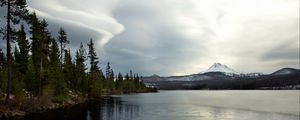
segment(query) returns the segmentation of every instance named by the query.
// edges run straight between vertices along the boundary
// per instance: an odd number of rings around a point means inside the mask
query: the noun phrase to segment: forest
[[[77,50],[71,50],[68,46],[72,40],[68,39],[67,32],[61,27],[58,31],[58,36],[56,37],[52,35],[47,28],[49,23],[44,19],[38,19],[36,12],[31,12],[27,9],[26,0],[0,0],[1,9],[7,9],[7,15],[2,17],[6,20],[6,26],[1,29],[1,38],[6,41],[6,53],[5,55],[4,50],[0,49],[0,92],[1,104],[8,104],[12,102],[21,103],[26,101],[37,102],[34,104],[63,103],[71,100],[75,101],[80,98],[97,98],[107,94],[139,92],[146,91],[147,89],[143,82],[143,78],[137,74],[134,74],[131,69],[128,74],[115,73],[108,61],[105,70],[99,67],[100,58],[98,58],[95,49],[95,43],[91,37],[87,45],[88,50],[85,49],[85,44],[81,43]],[[70,54],[75,51],[75,55]]]

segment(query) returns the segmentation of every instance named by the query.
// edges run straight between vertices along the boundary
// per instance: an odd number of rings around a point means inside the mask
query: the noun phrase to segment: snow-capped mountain
[[[278,70],[273,73],[269,74],[265,74],[257,72],[247,73],[240,73],[232,69],[227,66],[220,63],[215,63],[205,71],[197,74],[193,74],[180,76],[169,76],[161,77],[157,75],[143,77],[144,82],[149,85],[156,86],[160,89],[172,90],[181,89],[267,89],[271,87],[271,89],[282,89],[277,87],[283,87],[284,89],[300,89],[299,81],[300,71],[299,69],[289,68],[285,68]],[[290,88],[286,88],[286,85],[292,85],[288,87]]]
[[[196,81],[203,80],[220,79],[231,79],[234,77],[239,77],[240,75],[240,73],[228,67],[227,66],[220,63],[214,63],[209,69],[203,72],[196,74],[187,75],[181,76],[174,76],[160,77],[157,75],[155,75],[143,78],[145,79],[143,80],[147,82],[150,81],[152,82],[157,81]],[[244,76],[247,76],[245,73]],[[217,72],[219,73],[216,73]]]
[[[208,70],[207,68],[207,70],[202,72],[202,73],[213,72],[220,72],[232,74],[240,74],[240,73],[236,71],[231,68],[230,68],[224,64],[218,63],[214,63],[211,67],[210,66]]]

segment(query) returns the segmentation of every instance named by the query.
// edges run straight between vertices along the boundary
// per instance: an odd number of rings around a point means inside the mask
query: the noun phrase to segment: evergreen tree
[[[121,90],[123,89],[123,84],[122,86],[123,82],[123,77],[121,73],[119,72],[117,77],[116,84],[116,89]]]
[[[110,71],[111,67],[110,69],[110,63],[108,61],[106,68],[106,80],[110,80]]]
[[[66,92],[67,89],[65,80],[64,79],[60,68],[59,51],[58,45],[54,38],[52,40],[50,52],[49,58],[50,58],[49,64],[50,64],[48,68],[50,69],[48,70],[49,74],[48,85],[53,88],[54,88],[54,96],[61,98],[61,96],[65,96]]]
[[[0,70],[4,68],[5,62],[6,64],[4,54],[1,48],[0,49]]]
[[[92,73],[98,69],[99,69],[98,64],[99,63],[95,50],[93,40],[91,39],[89,44],[88,45],[89,48],[88,57],[90,60],[90,66],[91,64],[90,69],[90,73]]]
[[[6,28],[6,32],[2,31],[0,32],[6,34],[3,36],[6,36],[7,60],[8,69],[7,70],[7,86],[5,103],[7,104],[9,101],[9,97],[11,92],[12,82],[12,61],[11,48],[10,41],[11,43],[11,38],[13,38],[12,32],[13,34],[13,32],[11,28],[11,21],[13,24],[17,24],[21,21],[19,20],[26,18],[28,11],[26,8],[27,7],[26,2],[26,0],[0,0],[0,7],[7,6],[7,13],[6,17],[7,21]]]
[[[138,74],[137,73],[134,79],[135,90],[136,89],[141,89],[140,84],[140,78]]]
[[[44,82],[46,78],[44,77],[46,74],[46,73],[48,62],[49,47],[51,42],[50,32],[48,32],[47,27],[48,25],[46,21],[45,20],[39,21],[35,13],[34,13],[30,15],[30,18],[29,23],[31,24],[30,31],[32,35],[31,40],[32,40],[31,45],[32,59],[35,67],[36,73],[35,71],[36,75],[35,79],[39,81],[39,94],[42,95],[42,91],[43,83]]]
[[[22,25],[21,24],[21,29],[17,34],[17,42],[19,47],[19,51],[20,50],[18,55],[16,55],[16,58],[19,58],[15,60],[17,61],[16,62],[18,71],[23,75],[26,73],[27,69],[27,65],[29,57],[28,52],[29,52],[29,48],[30,48],[28,40],[26,38],[26,34],[24,30],[24,26]]]
[[[6,83],[7,77],[7,68],[6,59],[4,54],[1,48],[0,51],[0,89],[1,91],[5,91],[6,85],[7,81]]]
[[[17,47],[16,45],[14,48],[13,56],[14,55],[13,61],[15,61],[12,63],[18,63],[20,60],[20,56],[19,58],[20,53],[18,48]]]
[[[114,76],[114,72],[113,69],[110,69],[109,79],[110,83],[109,81],[110,88],[111,90],[115,90],[115,85],[114,78],[115,80]]]
[[[133,80],[133,73],[131,69],[130,72],[130,80]]]
[[[41,49],[40,54],[40,60],[39,64],[40,70],[39,74],[40,86],[40,95],[43,95],[44,92],[43,91],[44,87],[47,87],[45,88],[46,90],[48,86],[45,86],[45,82],[46,82],[48,78],[47,77],[47,70],[49,63],[49,58],[48,60],[49,54],[50,46],[52,39],[50,35],[50,33],[47,28],[48,24],[44,18],[41,22],[40,20],[41,33],[40,46]],[[47,94],[47,91],[46,92]]]
[[[141,75],[140,79],[140,83],[141,89],[145,89],[146,87],[143,81],[143,77]]]
[[[129,73],[127,73],[124,78],[125,78],[123,86],[124,89],[129,90],[130,90],[130,78],[128,74]]]
[[[61,60],[61,64],[63,61],[63,52],[66,46],[66,44],[69,44],[69,39],[68,41],[66,33],[62,27],[61,27],[58,33],[59,34],[58,39],[58,40],[60,44],[60,51],[61,53],[60,54],[61,58],[60,56]]]
[[[75,66],[76,73],[75,75],[78,82],[77,87],[77,89],[83,93],[87,93],[87,87],[88,83],[87,85],[86,72],[85,74],[86,67],[84,63],[86,58],[85,54],[85,50],[82,43],[81,42],[79,50],[76,53],[76,68]]]
[[[88,45],[89,48],[88,57],[90,61],[90,70],[89,74],[88,89],[88,93],[89,97],[96,97],[100,96],[102,88],[102,80],[104,77],[102,71],[99,69],[98,64],[99,63],[95,50],[93,40],[91,39]]]
[[[105,84],[106,82],[105,86],[108,88],[106,89],[113,90],[115,89],[114,80],[114,73],[112,68],[111,67],[109,62],[108,61],[106,68],[106,79]]]
[[[39,79],[41,72],[40,68],[41,64],[40,62],[41,60],[41,53],[42,49],[40,45],[41,43],[41,38],[42,40],[41,33],[42,35],[41,30],[40,23],[35,13],[29,15],[29,22],[31,26],[30,25],[31,41],[32,39],[31,46],[31,54],[32,52],[31,58],[32,64],[34,67],[34,68],[30,70],[34,70],[36,71],[32,72],[34,76],[34,77],[31,78],[35,80],[33,81],[38,81],[38,93],[41,93],[41,79]]]
[[[25,77],[25,85],[26,91],[27,89],[30,93],[34,94],[38,94],[39,90],[38,92],[39,88],[39,81],[38,81],[35,79],[34,79],[36,76],[36,72],[33,60],[31,59],[30,58],[27,65],[27,69]]]
[[[67,83],[69,87],[69,88],[74,89],[76,88],[77,80],[76,78],[75,80],[74,71],[75,67],[72,61],[70,50],[69,48],[69,50],[65,50],[64,63],[63,68],[63,72],[65,77],[64,77],[67,82]]]

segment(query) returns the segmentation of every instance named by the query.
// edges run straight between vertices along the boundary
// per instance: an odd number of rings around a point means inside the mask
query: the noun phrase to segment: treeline
[[[82,42],[75,53],[75,58],[73,59],[70,48],[66,47],[70,42],[65,31],[62,27],[58,32],[58,37],[53,37],[47,28],[48,25],[45,19],[39,20],[35,13],[28,13],[25,0],[1,0],[1,6],[5,6],[8,7],[8,13],[6,29],[2,29],[2,32],[8,43],[7,46],[7,52],[6,56],[0,48],[0,93],[4,96],[4,91],[6,91],[7,101],[11,93],[16,96],[23,96],[36,97],[47,96],[56,101],[62,101],[68,99],[72,95],[79,95],[89,97],[98,97],[102,94],[116,92],[133,92],[145,89],[146,88],[141,77],[137,74],[133,74],[131,70],[125,76],[120,73],[116,75],[108,62],[104,76],[102,69],[98,66],[99,62],[95,49],[94,42],[91,38],[87,45],[88,49],[87,53]],[[27,36],[25,28],[23,24],[19,24],[21,20],[29,26],[29,36]],[[19,29],[11,29],[10,21],[15,27],[20,25]],[[14,49],[11,49],[10,43],[13,39],[15,45]],[[85,63],[88,63],[89,69]],[[11,50],[13,51],[11,55]]]

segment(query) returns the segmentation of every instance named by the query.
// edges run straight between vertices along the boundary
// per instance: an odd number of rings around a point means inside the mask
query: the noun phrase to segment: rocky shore
[[[45,112],[56,109],[70,107],[74,105],[86,102],[88,99],[80,97],[79,97],[75,99],[74,98],[67,100],[63,102],[51,102],[44,104],[42,103],[44,102],[43,100],[39,100],[36,98],[27,98],[29,99],[23,98],[22,101],[14,99],[13,98],[9,104],[10,105],[4,105],[2,101],[1,100],[0,111],[0,119],[7,120],[12,118],[15,119],[21,118],[31,113],[40,113]]]

